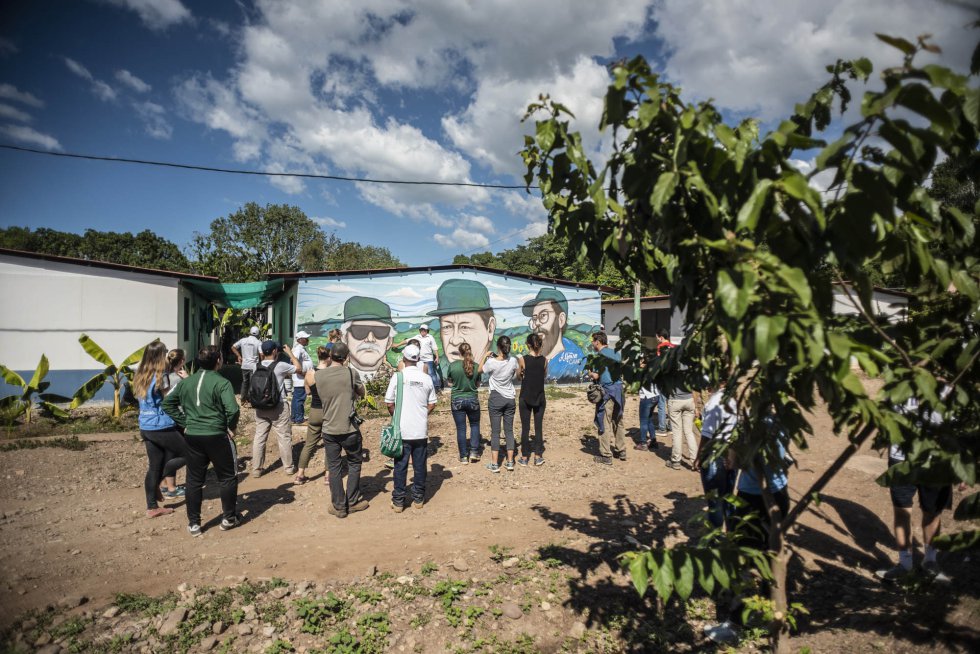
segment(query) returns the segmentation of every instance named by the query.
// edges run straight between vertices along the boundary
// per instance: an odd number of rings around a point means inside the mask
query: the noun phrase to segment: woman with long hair
[[[160,485],[165,473],[168,458],[186,458],[186,443],[176,427],[176,422],[163,411],[162,404],[169,387],[166,379],[168,350],[161,341],[156,340],[146,346],[133,381],[133,392],[139,403],[139,422],[140,432],[146,448],[149,463],[144,482],[148,517],[152,518],[173,513],[173,509],[158,506],[164,498],[160,490]]]
[[[487,469],[494,473],[500,473],[499,441],[500,431],[502,421],[506,442],[506,458],[502,466],[509,471],[514,471],[515,442],[513,431],[516,392],[512,381],[520,368],[516,358],[510,356],[511,340],[508,336],[502,336],[497,339],[497,353],[489,352],[482,369],[489,375],[490,396],[488,402],[488,410],[491,428],[491,448],[493,455],[493,461],[487,465]]]
[[[471,346],[464,342],[459,345],[459,352],[463,359],[451,362],[448,371],[448,378],[452,387],[451,398],[451,410],[456,429],[460,463],[478,462],[480,458],[480,407],[477,394],[483,367],[475,362]],[[470,427],[470,438],[467,442],[467,419]]]
[[[160,489],[165,499],[179,499],[185,497],[185,487],[176,483],[176,472],[187,464],[181,452],[172,451],[168,450],[166,454],[166,463],[163,475],[163,484]],[[182,349],[177,348],[169,351],[167,355],[166,371],[162,385],[164,396],[170,392],[180,381],[188,376],[185,368],[186,356]],[[180,432],[180,426],[174,427]]]
[[[543,339],[541,333],[530,333],[526,341],[530,353],[518,358],[520,373],[522,380],[518,408],[521,421],[521,457],[518,462],[521,466],[527,466],[533,449],[535,466],[544,465],[543,450],[543,420],[546,404],[544,385],[547,374],[548,360],[541,353]],[[533,444],[529,437],[531,417],[533,413],[534,433]]]
[[[306,442],[300,455],[297,472],[294,483],[303,484],[307,482],[306,469],[317,445],[322,441],[323,408],[321,399],[318,393],[315,381],[315,372],[327,367],[329,363],[331,347],[320,345],[317,349],[318,365],[305,373],[304,382],[308,395],[312,399],[308,419]]]

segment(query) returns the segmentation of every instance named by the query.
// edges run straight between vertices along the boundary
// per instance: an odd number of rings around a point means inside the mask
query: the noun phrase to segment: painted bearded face
[[[551,352],[561,339],[567,319],[566,313],[560,311],[560,307],[552,301],[547,301],[536,304],[529,320],[530,331],[541,333],[543,340],[541,353],[546,355]]]
[[[366,320],[352,321],[344,332],[343,341],[348,347],[350,352],[350,361],[358,370],[373,371],[378,369],[392,343],[392,328],[387,324],[380,321]]]
[[[486,353],[490,349],[495,329],[495,317],[491,316],[486,323],[482,314],[475,312],[468,312],[440,316],[440,335],[443,349],[446,359],[450,362],[463,359],[459,352],[459,345],[465,342],[471,346],[474,360],[481,362]]]

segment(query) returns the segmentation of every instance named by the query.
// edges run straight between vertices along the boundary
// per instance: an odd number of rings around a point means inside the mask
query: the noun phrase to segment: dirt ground
[[[172,516],[145,518],[142,485],[146,459],[135,433],[85,435],[92,445],[82,452],[48,448],[0,453],[0,627],[12,624],[24,611],[57,604],[69,596],[87,596],[91,607],[107,606],[117,592],[164,593],[183,583],[198,587],[229,585],[237,580],[278,577],[295,582],[346,583],[378,573],[412,574],[426,561],[442,566],[463,558],[474,575],[496,575],[489,557],[490,546],[524,552],[546,547],[574,562],[560,608],[572,618],[587,616],[589,629],[602,628],[606,598],[627,608],[641,603],[616,564],[617,554],[641,544],[673,543],[694,535],[687,519],[702,509],[700,479],[692,471],[666,469],[670,437],[660,437],[656,452],[629,451],[629,460],[607,467],[592,462],[596,446],[590,406],[579,394],[549,401],[545,422],[547,465],[492,474],[482,465],[459,464],[448,401],[442,399],[430,421],[430,469],[425,509],[393,514],[388,503],[392,480],[376,451],[381,418],[370,419],[362,429],[372,456],[362,469],[362,485],[372,507],[341,521],[327,514],[322,451],[311,462],[312,482],[296,486],[280,466],[273,437],[266,458],[277,462],[263,478],[240,477],[239,508],[247,523],[230,533],[217,530],[221,512],[215,488],[205,489],[203,537],[188,536],[182,502]],[[791,601],[802,601],[810,611],[792,645],[818,651],[980,651],[980,576],[974,555],[940,555],[953,583],[940,587],[886,587],[877,582],[872,571],[895,561],[888,494],[873,481],[885,469],[885,459],[870,450],[859,453],[826,489],[821,502],[806,514],[791,540],[799,555],[791,566]],[[829,418],[820,415],[810,451],[798,453],[799,466],[789,477],[794,501],[846,445],[831,434]],[[638,402],[629,398],[626,424],[636,433]],[[294,457],[298,457],[306,429],[293,429]],[[252,433],[248,423],[240,429],[243,443]],[[238,448],[241,458],[249,457],[250,445]],[[482,429],[490,433],[484,411]]]

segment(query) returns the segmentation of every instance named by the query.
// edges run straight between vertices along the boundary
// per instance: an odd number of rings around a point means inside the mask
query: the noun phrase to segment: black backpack
[[[259,364],[250,377],[248,398],[253,407],[259,409],[270,409],[276,407],[281,401],[280,387],[272,366],[266,366]]]

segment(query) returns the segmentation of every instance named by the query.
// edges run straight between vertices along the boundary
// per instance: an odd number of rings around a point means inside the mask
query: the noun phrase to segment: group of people
[[[349,360],[350,351],[335,329],[326,345],[317,348],[315,366],[306,352],[309,334],[298,332],[295,346],[260,340],[256,328],[231,348],[243,366],[242,406],[251,405],[255,415],[251,476],[263,475],[268,432],[276,430],[283,469],[299,485],[307,482],[306,470],[317,445],[323,444],[331,499],[327,511],[339,519],[370,507],[359,487],[364,451],[356,403],[365,396],[364,380]],[[146,347],[132,385],[140,406],[139,423],[149,462],[144,484],[149,518],[174,512],[159,505],[166,499],[185,498],[190,534],[200,535],[202,490],[208,466],[213,466],[220,490],[222,510],[221,530],[233,529],[242,521],[237,511],[238,459],[233,435],[242,412],[230,382],[218,373],[223,361],[218,347],[206,346],[197,353],[195,374],[185,372],[185,354],[156,341]],[[466,342],[459,344],[459,357],[449,365],[446,383],[451,387],[450,406],[456,429],[459,463],[478,463],[483,455],[479,390],[484,374],[488,378],[491,460],[485,467],[492,473],[545,463],[543,429],[549,361],[542,352],[542,335],[530,333],[524,356],[511,355],[511,338],[502,335],[479,362]],[[715,529],[731,528],[734,519],[767,514],[761,480],[754,470],[737,470],[731,457],[715,457],[712,443],[730,438],[737,422],[737,408],[722,386],[701,405],[690,390],[675,388],[669,396],[650,386],[639,389],[640,428],[635,450],[648,451],[657,448],[656,435],[672,434],[672,451],[666,466],[680,470],[682,461],[700,474],[708,505],[707,518]],[[396,418],[402,442],[401,454],[386,463],[393,469],[392,511],[424,507],[428,460],[428,418],[437,404],[436,392],[442,381],[433,363],[438,355],[424,324],[417,335],[398,345],[403,357],[391,376],[384,398],[389,414]],[[621,358],[609,345],[607,334],[601,329],[590,336],[595,357],[586,374],[602,388],[594,418],[599,442],[598,465],[612,465],[615,459],[626,460],[625,393],[622,380],[614,371]],[[923,513],[922,530],[926,551],[923,570],[941,580],[932,541],[939,533],[941,512],[951,507],[952,488],[904,486],[891,488],[900,558],[897,566],[877,572],[883,580],[895,580],[912,568],[911,505],[917,493]],[[760,472],[783,516],[789,509],[788,479],[784,468]],[[291,423],[307,425],[307,436],[297,467],[293,466]],[[768,537],[763,523],[749,541],[763,549]],[[657,354],[672,346],[666,331],[659,332]],[[186,487],[176,486],[176,470],[186,465]],[[514,432],[515,413],[521,420],[520,458]],[[892,448],[888,465],[896,465],[904,458],[900,449]],[[695,418],[700,416],[700,444],[695,437]],[[734,505],[723,498],[736,493],[742,501]],[[310,417],[303,414],[306,397],[310,398]],[[288,402],[287,380],[292,382],[292,402]],[[408,484],[408,465],[413,467],[412,484]]]

